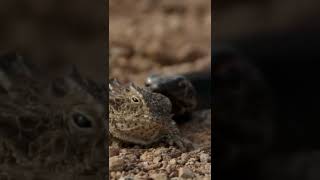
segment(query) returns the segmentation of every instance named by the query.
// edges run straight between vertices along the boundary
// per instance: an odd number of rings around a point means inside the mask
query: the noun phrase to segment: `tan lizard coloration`
[[[143,145],[150,145],[162,139],[166,139],[171,144],[173,143],[183,150],[187,150],[188,146],[192,146],[190,142],[182,137],[181,136],[175,123],[172,119],[171,109],[173,108],[169,98],[159,93],[154,93],[146,88],[142,88],[135,85],[133,83],[125,85],[121,84],[116,80],[112,80],[109,84],[109,132],[111,137],[125,142]]]

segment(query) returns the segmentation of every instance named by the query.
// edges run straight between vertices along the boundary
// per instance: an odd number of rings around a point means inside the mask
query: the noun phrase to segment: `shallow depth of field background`
[[[319,78],[320,57],[318,52],[320,37],[319,11],[320,3],[316,0],[301,1],[297,0],[263,0],[259,1],[247,0],[216,0],[213,11],[213,47],[225,46],[235,48],[230,53],[236,52],[241,55],[239,61],[249,61],[260,71],[269,87],[265,92],[271,93],[273,113],[269,113],[274,117],[269,119],[273,124],[273,130],[268,132],[273,136],[272,146],[265,149],[267,153],[259,157],[251,164],[258,169],[248,168],[247,163],[236,163],[230,160],[230,164],[233,164],[234,169],[225,173],[239,171],[233,177],[238,178],[243,177],[238,174],[244,172],[249,176],[257,173],[260,177],[255,179],[277,180],[290,179],[319,179],[319,165],[320,149],[318,128],[319,124],[318,106],[320,99],[318,84]],[[247,130],[243,134],[254,132],[262,132],[263,128],[257,128],[252,124],[248,123]],[[239,137],[233,136],[231,131],[226,133],[235,142],[239,142]],[[252,154],[246,155],[242,153],[242,160],[252,159]],[[235,122],[245,125],[239,119],[235,117]],[[254,137],[247,136],[244,140],[254,140]],[[229,114],[234,112],[229,105]],[[239,99],[245,103],[249,99]],[[244,76],[251,73],[241,72]],[[245,84],[240,84],[239,87],[246,87]],[[244,148],[245,144],[237,143]],[[245,151],[250,152],[252,148]],[[251,109],[256,108],[252,105]],[[236,98],[233,102],[237,102]]]
[[[65,71],[70,64],[75,64],[80,69],[81,73],[88,75],[99,81],[104,81],[107,73],[107,21],[107,2],[101,1],[89,1],[79,0],[75,1],[47,0],[40,1],[30,0],[2,0],[0,3],[0,51],[17,51],[27,55],[33,61],[40,66],[47,75],[52,76],[56,76]]]
[[[144,0],[137,1],[123,0],[118,1],[109,0],[109,65],[110,69],[109,76],[113,78],[118,78],[124,81],[132,80],[141,84],[149,73],[163,73],[167,74],[174,73],[183,73],[193,71],[200,71],[207,68],[210,64],[211,44],[211,0],[201,0],[195,1],[191,0],[185,1],[178,1],[164,0],[160,1]]]

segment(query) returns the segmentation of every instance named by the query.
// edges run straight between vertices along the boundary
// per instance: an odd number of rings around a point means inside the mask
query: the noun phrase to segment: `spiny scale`
[[[19,169],[13,173],[6,174],[6,178],[27,179],[37,178],[45,180],[50,179],[86,179],[84,172],[88,175],[88,179],[92,179],[92,175],[100,176],[99,174],[104,173],[106,164],[105,151],[105,139],[106,133],[105,128],[105,101],[101,99],[104,95],[102,87],[91,80],[83,79],[74,67],[71,74],[50,81],[41,79],[41,74],[36,74],[38,73],[32,65],[28,65],[22,57],[14,53],[7,53],[0,56],[0,166],[0,175],[4,173],[4,169],[12,168]],[[50,174],[50,177],[45,177],[44,174]]]

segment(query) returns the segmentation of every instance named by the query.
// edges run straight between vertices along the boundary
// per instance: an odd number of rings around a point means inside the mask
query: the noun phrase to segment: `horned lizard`
[[[0,56],[0,171],[0,179],[37,179],[42,180],[59,179],[101,179],[106,168],[105,142],[106,134],[104,121],[105,117],[105,102],[102,96],[103,94],[98,85],[81,77],[79,73],[74,69],[69,75],[50,81],[42,80],[36,70],[27,64],[24,58],[14,53],[10,53]]]
[[[120,140],[124,142],[148,146],[164,138],[170,144],[175,144],[184,151],[193,147],[191,142],[181,136],[176,124],[172,119],[173,114],[182,114],[193,109],[196,106],[195,91],[192,85],[188,80],[181,76],[172,76],[168,77],[156,76],[150,76],[147,80],[145,87],[139,87],[133,83],[125,84],[121,84],[115,79],[111,80],[109,84],[109,132],[112,139]],[[167,86],[163,86],[162,81],[166,81]]]

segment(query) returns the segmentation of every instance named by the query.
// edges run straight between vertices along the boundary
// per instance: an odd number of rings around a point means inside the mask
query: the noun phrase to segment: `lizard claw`
[[[186,151],[193,150],[195,148],[193,144],[190,140],[183,138],[179,136],[173,136],[175,137],[171,137],[168,142],[170,144],[168,145],[173,145],[173,144],[177,146],[178,148],[184,152]]]

